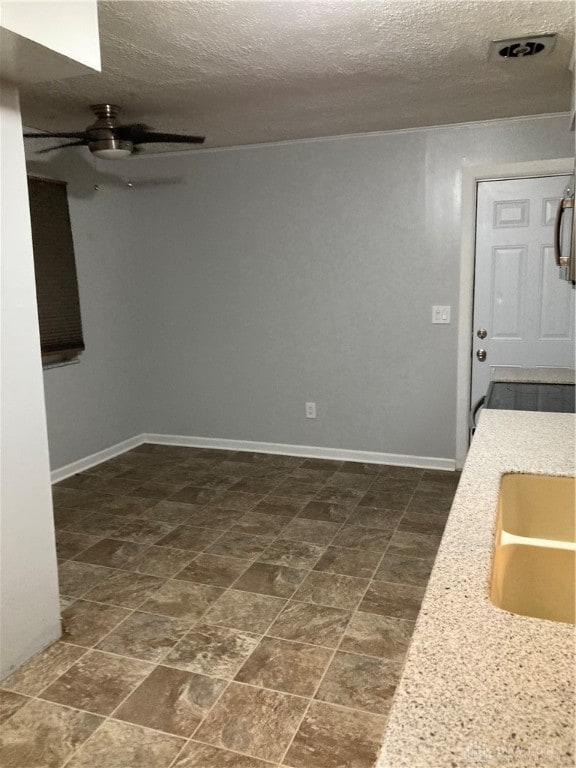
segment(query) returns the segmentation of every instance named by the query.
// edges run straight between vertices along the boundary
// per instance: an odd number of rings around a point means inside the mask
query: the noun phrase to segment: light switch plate
[[[432,324],[449,324],[451,321],[451,306],[440,306],[436,305],[432,307]]]

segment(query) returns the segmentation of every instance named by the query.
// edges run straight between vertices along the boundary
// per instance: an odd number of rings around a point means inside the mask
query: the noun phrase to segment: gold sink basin
[[[575,624],[576,537],[575,482],[574,478],[515,474],[507,474],[502,477],[498,506],[495,545],[490,596],[493,603],[504,610],[523,615]]]

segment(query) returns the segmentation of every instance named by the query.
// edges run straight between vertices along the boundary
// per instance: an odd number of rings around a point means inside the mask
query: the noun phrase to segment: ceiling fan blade
[[[131,141],[136,145],[146,143],[179,143],[200,144],[204,142],[205,137],[200,136],[176,134],[145,131],[139,131],[137,132],[127,132],[125,138]]]
[[[37,154],[41,154],[49,152],[67,147],[76,146],[86,145],[89,143],[85,140],[80,141],[72,142],[69,143],[58,145],[41,150],[38,151]]]
[[[22,135],[26,138],[35,138],[39,139],[50,138],[76,138],[78,139],[85,138],[85,132],[56,132],[54,133],[44,132],[42,133],[25,133]]]
[[[118,138],[126,140],[131,140],[131,136],[152,131],[149,125],[139,123],[133,124],[125,124],[117,126],[114,130]]]

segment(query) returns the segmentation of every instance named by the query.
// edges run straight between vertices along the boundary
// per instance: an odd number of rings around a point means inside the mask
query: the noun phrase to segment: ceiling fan
[[[117,120],[120,108],[111,104],[97,104],[90,107],[97,119],[93,124],[87,127],[85,131],[75,132],[59,132],[25,133],[24,138],[47,139],[67,138],[76,140],[66,144],[55,145],[39,152],[44,153],[71,146],[87,146],[94,155],[107,159],[118,159],[127,157],[139,151],[140,145],[165,143],[202,144],[205,139],[201,136],[165,133],[152,131],[147,125],[141,124],[120,125]]]

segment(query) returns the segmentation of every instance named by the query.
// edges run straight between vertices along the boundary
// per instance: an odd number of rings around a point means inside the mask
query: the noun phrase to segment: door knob
[[[487,337],[487,332],[485,329],[481,328],[482,329],[477,330],[477,337],[481,339],[483,339]]]
[[[479,349],[476,353],[478,360],[482,362],[486,360],[487,356],[487,352],[483,349]]]

